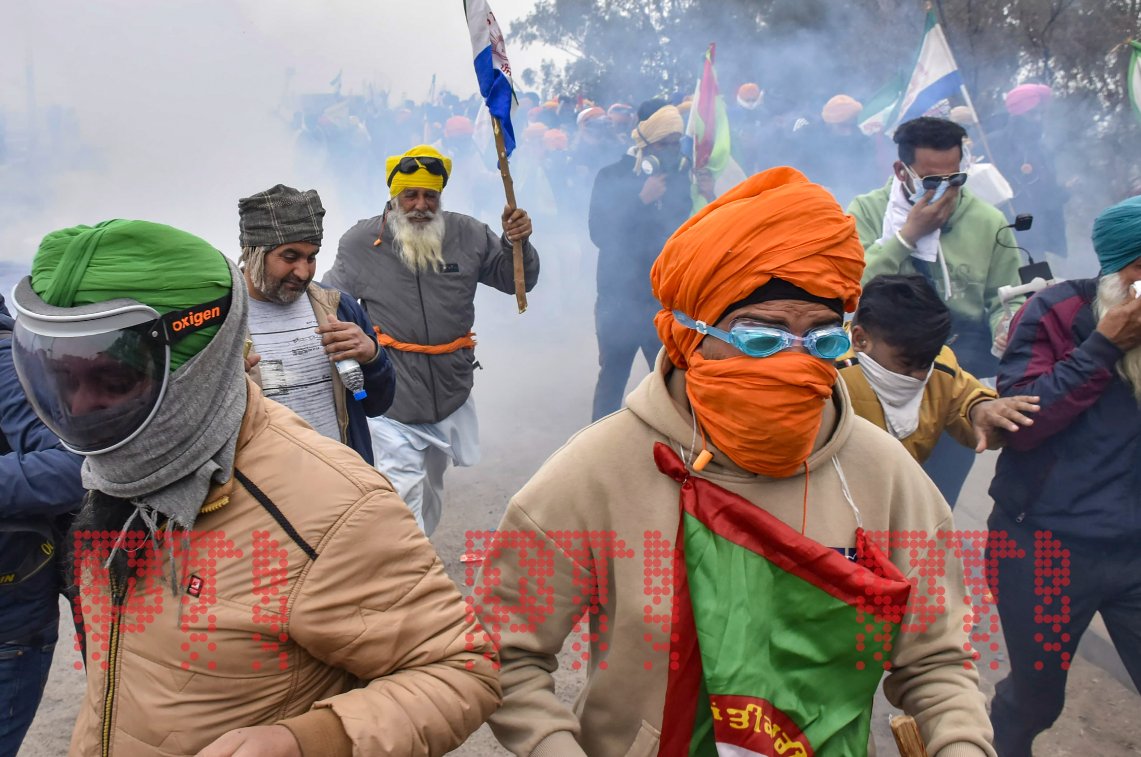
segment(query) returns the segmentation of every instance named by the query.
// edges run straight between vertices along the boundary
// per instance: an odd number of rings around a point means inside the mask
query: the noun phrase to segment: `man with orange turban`
[[[503,208],[501,235],[472,216],[442,210],[440,198],[451,177],[454,162],[429,145],[421,145],[387,159],[385,167],[391,198],[380,215],[360,221],[341,238],[335,263],[323,282],[361,301],[396,370],[396,396],[386,414],[369,420],[376,465],[408,505],[422,529],[430,535],[441,517],[444,473],[450,465],[471,466],[479,460],[478,422],[471,393],[475,365],[473,328],[477,285],[482,283],[509,294],[514,293],[512,242],[522,241],[526,290],[531,291],[538,279],[540,258],[530,242],[532,223],[525,210]]]
[[[855,225],[828,192],[792,168],[777,168],[751,177],[704,208],[671,236],[651,271],[654,291],[662,306],[655,323],[664,345],[654,371],[630,396],[627,407],[573,436],[510,502],[473,593],[474,609],[497,636],[505,701],[490,723],[498,739],[515,754],[606,757],[714,753],[716,745],[737,745],[742,753],[863,754],[868,746],[871,700],[885,668],[891,668],[884,685],[888,700],[916,717],[931,755],[993,755],[989,725],[964,626],[965,593],[962,565],[952,558],[906,602],[914,569],[909,550],[868,534],[930,534],[952,529],[951,510],[898,441],[856,416],[831,358],[849,343],[840,323],[856,306],[864,260]],[[585,689],[572,709],[556,696],[552,678],[565,639],[574,628],[589,665]],[[902,624],[889,644],[864,630],[873,618]],[[895,604],[894,621],[883,620],[887,599]],[[924,612],[932,597],[940,597],[940,612]],[[574,627],[584,612],[590,629]],[[864,647],[887,643],[873,656]]]

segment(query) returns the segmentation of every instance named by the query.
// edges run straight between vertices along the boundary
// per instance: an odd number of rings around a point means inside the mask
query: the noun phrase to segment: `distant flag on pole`
[[[1131,103],[1136,117],[1141,121],[1141,42],[1130,40],[1130,45],[1133,50],[1128,69],[1128,89]]]
[[[342,68],[333,79],[329,82],[329,86],[333,87],[336,93],[339,94],[341,90],[343,70]]]
[[[715,43],[710,45],[705,55],[703,73],[696,88],[685,133],[693,138],[694,160],[694,170],[707,168],[716,175],[724,169],[730,157],[730,137],[727,113],[724,100],[720,95],[714,66]]]
[[[473,48],[475,70],[481,93],[492,116],[499,120],[504,137],[507,155],[511,153],[516,145],[511,118],[511,111],[515,100],[510,65],[507,57],[503,34],[486,0],[465,0],[464,4]]]
[[[731,157],[731,141],[727,110],[724,99],[720,94],[714,67],[715,45],[711,43],[706,53],[702,75],[696,88],[685,133],[693,139],[693,167],[695,171],[708,170],[713,177],[715,194],[719,195],[745,178],[745,174]],[[692,188],[695,212],[709,202],[698,190],[696,184]]]
[[[892,130],[901,123],[922,116],[953,96],[960,94],[963,88],[963,81],[942,29],[933,12],[928,12],[923,40],[911,78],[903,94],[892,126]]]

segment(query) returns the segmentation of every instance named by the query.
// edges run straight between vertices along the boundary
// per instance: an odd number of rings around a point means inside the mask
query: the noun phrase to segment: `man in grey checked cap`
[[[379,416],[391,405],[395,388],[395,371],[384,350],[378,344],[368,317],[360,304],[346,293],[314,283],[316,259],[322,241],[324,208],[316,190],[303,191],[280,185],[239,200],[241,264],[250,297],[249,327],[256,354],[247,361],[250,366],[258,364],[264,396],[288,406],[316,430],[353,448],[371,465],[374,459],[367,418]],[[363,368],[366,396],[358,401],[344,386],[333,363],[350,358],[356,360]]]

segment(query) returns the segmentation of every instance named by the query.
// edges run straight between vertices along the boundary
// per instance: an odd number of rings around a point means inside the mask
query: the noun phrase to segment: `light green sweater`
[[[1014,236],[1001,212],[973,195],[965,187],[961,193],[958,207],[951,216],[940,238],[942,251],[946,261],[952,290],[949,298],[941,274],[932,277],[936,288],[959,323],[989,325],[993,340],[1005,311],[998,297],[998,287],[1021,284],[1018,274],[1020,261]],[[863,283],[880,274],[908,274],[917,272],[909,249],[893,236],[881,242],[884,216],[892,184],[890,180],[884,187],[856,197],[847,210],[855,217],[866,260]],[[1022,304],[1020,299],[1010,305],[1014,311]]]

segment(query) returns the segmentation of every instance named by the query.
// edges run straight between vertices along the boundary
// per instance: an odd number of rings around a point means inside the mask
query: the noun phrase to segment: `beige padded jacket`
[[[494,648],[466,613],[464,601],[410,513],[386,480],[349,448],[316,433],[287,408],[265,398],[249,381],[249,399],[238,442],[234,477],[212,490],[195,527],[194,553],[185,561],[177,596],[172,598],[164,563],[151,578],[140,578],[118,619],[111,612],[101,559],[83,582],[82,609],[87,631],[87,689],[72,739],[70,755],[192,755],[232,728],[281,723],[295,734],[305,755],[440,755],[459,745],[498,706],[500,695]]]

